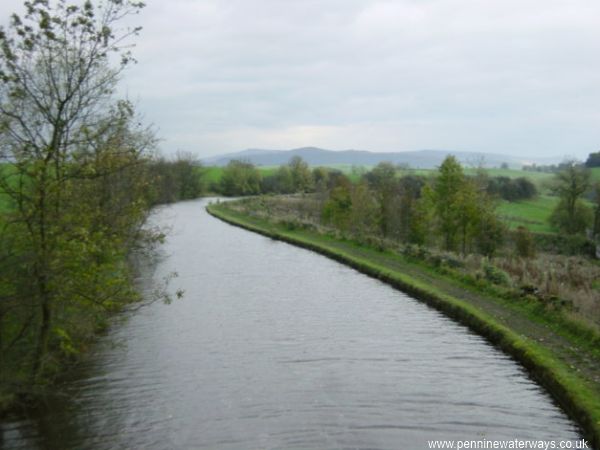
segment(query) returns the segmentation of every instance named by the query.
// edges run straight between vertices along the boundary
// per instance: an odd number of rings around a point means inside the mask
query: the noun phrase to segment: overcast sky
[[[504,153],[525,156],[584,156],[600,149],[600,1],[596,0],[237,0],[149,0],[138,21],[144,28],[134,53],[140,62],[126,73],[122,87],[163,139],[161,146],[166,153],[180,149],[197,153],[201,157],[248,148],[289,148],[313,145],[337,150],[350,148],[383,151],[401,151],[433,148]],[[19,0],[1,0],[0,12],[4,18],[23,3]]]

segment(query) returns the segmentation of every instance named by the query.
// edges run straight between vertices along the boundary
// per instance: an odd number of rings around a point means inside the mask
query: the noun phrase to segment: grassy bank
[[[450,277],[446,277],[417,262],[397,253],[380,250],[315,232],[309,229],[291,227],[285,224],[272,222],[235,211],[224,204],[213,204],[208,207],[209,213],[227,222],[261,234],[315,251],[348,265],[364,273],[377,278],[427,303],[475,331],[512,356],[526,368],[537,382],[546,388],[567,413],[580,424],[588,438],[594,443],[594,447],[600,447],[600,341],[597,335],[587,329],[562,321],[557,315],[546,311],[537,304],[528,302],[523,303],[484,292],[480,289]]]

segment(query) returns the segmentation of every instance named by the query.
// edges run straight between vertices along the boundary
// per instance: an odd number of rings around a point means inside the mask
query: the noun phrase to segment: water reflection
[[[157,220],[174,225],[165,249],[169,256],[161,262],[154,276],[161,277],[176,269],[180,275],[174,284],[186,290],[186,297],[169,306],[158,303],[142,309],[112,329],[68,385],[69,400],[53,404],[49,411],[29,420],[2,425],[5,448],[74,449],[106,449],[137,448],[153,449],[328,448],[426,448],[428,439],[576,439],[579,431],[513,361],[462,327],[403,294],[324,257],[226,225],[203,212],[203,201],[180,203],[161,211]]]

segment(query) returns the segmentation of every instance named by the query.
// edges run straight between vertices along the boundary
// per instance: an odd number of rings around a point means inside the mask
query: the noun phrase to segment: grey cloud
[[[123,91],[138,101],[141,111],[160,128],[165,152],[183,148],[204,156],[249,147],[290,147],[308,145],[379,150],[408,150],[431,147],[538,155],[585,155],[600,145],[599,113],[600,33],[600,3],[592,0],[493,0],[480,3],[472,0],[302,0],[150,0],[145,11],[136,19],[144,28],[135,52],[140,63],[126,74]],[[1,13],[20,2],[7,0],[0,6]]]

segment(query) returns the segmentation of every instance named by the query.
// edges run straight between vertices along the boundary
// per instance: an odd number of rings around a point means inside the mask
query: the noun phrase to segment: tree
[[[437,227],[442,235],[446,250],[453,250],[456,248],[458,232],[461,227],[460,207],[460,203],[462,199],[461,194],[466,182],[462,167],[455,157],[450,155],[443,162],[439,169],[439,174],[433,183],[431,194],[436,216]]]
[[[312,177],[314,182],[315,190],[318,192],[323,192],[327,187],[329,179],[330,169],[323,167],[315,167],[312,171]]]
[[[255,195],[260,193],[261,189],[261,175],[254,165],[248,162],[236,160],[231,160],[225,168],[222,175],[221,182],[221,190],[225,195],[234,196]]]
[[[600,152],[596,152],[594,153],[590,153],[587,160],[586,161],[585,166],[589,168],[600,167]]]
[[[379,207],[377,201],[372,192],[369,188],[367,182],[361,181],[356,185],[352,186],[350,195],[351,207],[349,222],[352,232],[358,236],[364,236],[371,235],[377,232]]]
[[[514,179],[508,177],[500,176],[498,177],[490,178],[486,183],[485,188],[489,194],[494,195],[508,201],[514,201],[533,198],[537,195],[537,189],[533,183],[528,179],[524,177],[521,177]]]
[[[391,234],[398,239],[402,241],[414,241],[415,236],[416,222],[422,220],[417,207],[426,180],[423,177],[411,175],[405,175],[398,180],[396,184],[396,192],[392,199],[393,204],[388,209],[392,217],[390,222]]]
[[[154,203],[161,204],[182,200],[194,199],[201,195],[204,188],[202,181],[203,168],[200,162],[193,154],[185,152],[178,151],[173,159],[159,158],[152,162],[151,171],[154,178],[152,193]]]
[[[299,192],[304,193],[313,190],[314,186],[314,182],[312,174],[308,165],[300,156],[293,156],[288,165],[292,178],[293,188],[293,192]]]
[[[594,215],[593,228],[592,233],[595,238],[600,238],[600,181],[597,181],[594,186],[594,191],[593,198],[595,206],[594,209]]]
[[[70,311],[86,308],[92,311],[112,309],[118,301],[128,301],[135,296],[123,265],[124,254],[138,243],[141,236],[140,226],[147,214],[147,151],[155,144],[151,132],[137,123],[131,103],[113,99],[120,72],[133,61],[125,40],[138,33],[139,29],[118,29],[120,19],[140,11],[142,3],[124,0],[109,0],[98,7],[88,0],[81,5],[66,4],[66,0],[53,1],[35,0],[26,2],[25,17],[13,15],[8,30],[0,29],[0,157],[11,169],[2,178],[0,187],[12,200],[16,207],[7,214],[5,235],[10,242],[9,256],[21,264],[1,289],[10,293],[15,303],[0,315],[0,321],[11,315],[12,324],[21,323],[19,328],[0,329],[0,341],[29,340],[33,349],[24,363],[34,380],[40,380],[53,365],[54,354],[76,352],[78,328],[66,319]],[[119,63],[112,65],[112,55],[119,56]]]
[[[584,232],[591,220],[591,213],[588,207],[581,201],[584,194],[590,187],[590,171],[574,161],[569,161],[560,165],[563,169],[556,173],[554,182],[553,191],[560,197],[560,201],[553,212],[550,219],[552,224],[561,230],[572,234]]]
[[[457,250],[460,243],[460,249],[464,255],[470,250],[474,242],[482,253],[489,255],[493,254],[501,241],[503,233],[503,228],[496,216],[494,210],[495,206],[487,194],[484,187],[477,180],[465,177],[462,167],[455,157],[449,155],[440,166],[439,173],[430,187],[424,190],[425,194],[421,204],[428,205],[433,216],[433,230],[438,232],[442,237],[444,248],[448,250]]]
[[[330,224],[343,231],[347,231],[350,227],[350,222],[352,210],[352,185],[346,176],[341,175],[335,178],[335,184],[331,190],[328,198],[324,204],[321,215],[324,223]]]
[[[270,175],[263,177],[261,185],[261,189],[263,193],[269,193],[288,194],[294,192],[294,183],[291,171],[288,165],[283,165],[278,168],[276,172]]]
[[[203,191],[201,179],[202,165],[196,156],[188,152],[178,151],[173,162],[173,167],[174,175],[178,185],[177,198],[179,200],[187,200],[197,198]]]
[[[396,167],[390,162],[381,162],[365,175],[365,178],[376,195],[378,201],[380,212],[379,210],[380,232],[385,238],[390,232],[390,224],[392,220],[393,211],[392,206],[392,199],[394,196],[397,185],[396,174]]]
[[[455,201],[456,217],[460,238],[462,255],[467,254],[467,248],[472,238],[476,233],[482,217],[481,204],[478,200],[478,194],[475,183],[470,180],[465,179],[456,194]]]
[[[519,257],[526,258],[531,258],[535,257],[535,243],[531,234],[529,230],[523,226],[519,226],[515,234],[515,242],[516,252]]]

